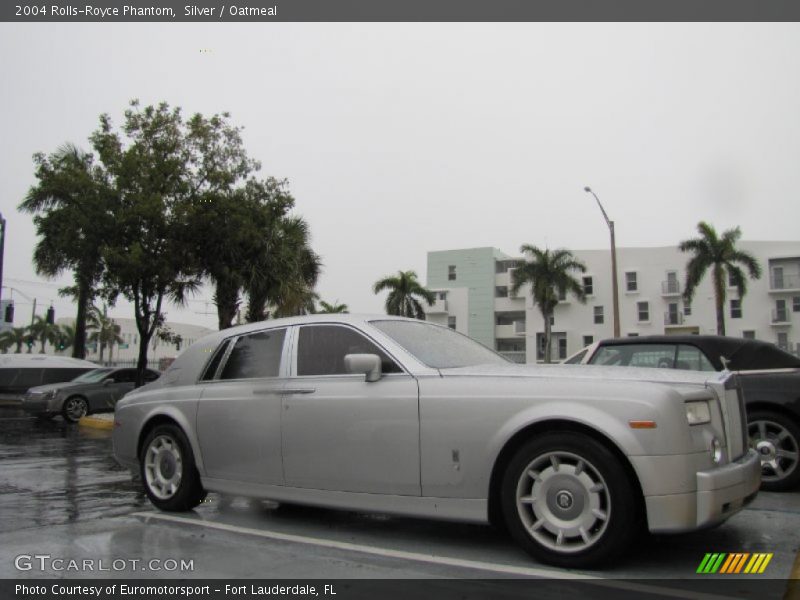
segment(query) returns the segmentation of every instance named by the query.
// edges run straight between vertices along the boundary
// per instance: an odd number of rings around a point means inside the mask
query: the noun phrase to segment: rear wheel
[[[764,410],[759,410],[749,414],[748,427],[751,447],[757,451],[761,460],[762,472],[762,489],[768,491],[784,491],[796,487],[800,481],[800,428],[796,422],[780,413]]]
[[[177,425],[165,424],[154,427],[146,437],[140,459],[141,474],[147,496],[157,508],[167,511],[187,511],[193,509],[205,498],[206,494],[202,487],[189,442],[181,429]]]
[[[501,497],[504,519],[512,535],[529,553],[542,562],[564,567],[579,568],[607,562],[621,554],[641,529],[640,509],[636,491],[618,458],[604,446],[589,436],[573,432],[553,432],[539,436],[521,447],[507,467],[502,484]]]
[[[65,400],[62,409],[62,414],[65,420],[72,423],[77,423],[80,419],[88,414],[88,404],[85,398],[78,396],[73,396]]]

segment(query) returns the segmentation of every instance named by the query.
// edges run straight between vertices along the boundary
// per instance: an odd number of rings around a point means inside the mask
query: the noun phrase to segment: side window
[[[620,365],[621,354],[616,348],[602,346],[598,348],[594,355],[589,359],[589,364],[600,365]]]
[[[402,372],[399,366],[371,341],[359,333],[347,327],[319,325],[320,326],[304,326],[299,329],[297,356],[297,370],[299,376],[345,374],[344,357],[348,354],[377,354],[381,359],[383,373],[397,373]]]
[[[674,368],[675,347],[671,345],[646,345],[635,347],[630,359],[629,366],[641,367]]]
[[[113,374],[113,378],[116,383],[131,383],[135,382],[136,374],[136,370],[132,369],[124,369],[117,372]]]
[[[279,375],[280,363],[286,329],[277,329],[252,333],[238,338],[221,373],[221,379],[242,379],[274,377]]]
[[[144,373],[144,381],[147,382],[151,382],[157,380],[160,376],[159,372],[147,370]]]
[[[213,356],[201,378],[201,381],[213,380],[221,361],[224,356],[230,342],[230,340],[225,340],[218,348]]]
[[[703,353],[697,347],[681,344],[678,349],[676,368],[700,371],[715,371],[714,367]]]

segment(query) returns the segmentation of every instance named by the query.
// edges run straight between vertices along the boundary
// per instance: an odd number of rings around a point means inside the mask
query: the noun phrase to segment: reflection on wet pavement
[[[118,465],[111,455],[111,432],[85,428],[68,424],[59,418],[44,422],[28,417],[18,409],[0,406],[0,532],[67,523],[126,513],[148,506],[140,486],[133,482],[129,471]]]

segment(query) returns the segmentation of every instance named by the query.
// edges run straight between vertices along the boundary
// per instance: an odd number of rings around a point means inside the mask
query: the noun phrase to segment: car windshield
[[[99,368],[88,371],[72,380],[73,382],[82,383],[96,383],[100,382],[108,376],[112,371],[112,369],[104,368]]]
[[[370,323],[390,337],[424,364],[434,368],[453,368],[471,366],[481,364],[506,364],[508,360],[468,337],[447,328],[427,323],[395,320],[371,321]]]

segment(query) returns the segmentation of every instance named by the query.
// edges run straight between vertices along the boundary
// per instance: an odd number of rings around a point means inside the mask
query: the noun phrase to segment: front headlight
[[[707,401],[691,401],[685,403],[686,414],[689,425],[696,425],[709,423],[711,419],[710,409]]]

